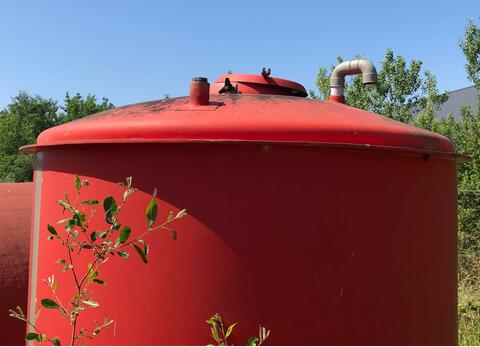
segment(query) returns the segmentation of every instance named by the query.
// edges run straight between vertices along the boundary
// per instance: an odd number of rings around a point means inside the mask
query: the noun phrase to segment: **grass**
[[[459,273],[458,296],[458,323],[459,345],[480,345],[480,255],[470,250],[465,252],[460,251],[459,258]]]
[[[479,284],[465,283],[460,282],[458,291],[459,299],[458,308],[459,314],[458,318],[459,340],[459,345],[466,345],[470,346],[475,345],[480,345],[480,291]]]

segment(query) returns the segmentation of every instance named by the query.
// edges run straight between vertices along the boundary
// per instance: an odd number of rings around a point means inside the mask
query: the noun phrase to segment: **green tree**
[[[0,182],[19,182],[31,180],[33,172],[33,160],[31,156],[22,155],[18,152],[18,148],[26,144],[34,143],[40,132],[57,124],[57,115],[58,107],[56,102],[51,99],[45,99],[38,96],[33,97],[24,92],[20,92],[4,110],[0,111]]]
[[[41,132],[51,127],[114,107],[107,99],[103,98],[101,102],[97,102],[94,95],[89,95],[85,98],[78,94],[71,98],[67,92],[63,106],[59,107],[57,102],[49,98],[43,98],[39,96],[32,96],[24,92],[20,92],[5,109],[0,111],[0,182],[18,182],[31,181],[33,174],[33,157],[19,153],[18,149],[22,146],[35,143],[36,139]]]
[[[428,112],[417,118],[414,124],[441,134],[449,138],[454,143],[457,152],[469,156],[471,161],[458,166],[458,203],[459,255],[459,275],[461,281],[480,282],[480,187],[480,104],[477,110],[473,110],[468,106],[461,107],[461,119],[457,120],[451,115],[444,119],[431,118]]]
[[[422,105],[423,110],[421,115],[414,120],[414,124],[421,127],[441,134],[452,140],[458,153],[468,155],[472,161],[458,166],[458,228],[459,276],[459,327],[460,345],[480,345],[480,339],[480,203],[480,97],[477,110],[473,110],[467,105],[460,109],[461,118],[457,121],[451,114],[445,119],[436,119],[435,110],[431,105]],[[464,36],[460,42],[460,47],[466,59],[465,67],[468,79],[474,83],[476,88],[480,90],[480,27],[470,20],[466,26]]]
[[[480,89],[480,27],[476,25],[473,21],[469,20],[463,38],[460,42],[460,46],[466,59],[465,69],[467,73],[467,77],[474,83],[477,89]]]
[[[437,120],[436,114],[440,107],[448,98],[447,93],[439,93],[436,77],[428,71],[424,72],[426,77],[422,86],[422,92],[423,96],[418,99],[417,107],[418,113],[410,120],[414,125],[431,131],[438,132],[443,134],[447,132],[453,137],[445,126],[451,123],[439,122]],[[450,120],[454,120],[453,115]]]
[[[480,174],[480,96],[477,109],[473,110],[468,106],[461,107],[461,120],[455,121],[451,115],[447,120],[438,121],[435,130],[449,137],[454,142],[457,152],[471,156],[471,162],[458,167],[459,213],[459,233],[460,270],[461,280],[471,280],[477,287],[480,283]],[[480,90],[480,27],[469,19],[464,35],[459,45],[466,59],[465,68],[468,79],[475,83],[476,88]],[[480,300],[477,304],[480,310]]]
[[[440,105],[447,100],[448,96],[444,93],[438,93],[435,76],[426,70],[422,70],[422,62],[418,60],[413,60],[407,64],[406,60],[400,55],[395,56],[393,51],[388,49],[378,72],[378,85],[363,85],[360,76],[354,76],[346,80],[345,89],[345,100],[351,106],[378,113],[400,121],[408,123],[412,121],[417,113],[427,105],[435,111]],[[311,91],[310,96],[316,98],[327,99],[329,95],[329,79],[335,64],[329,68],[321,67],[317,75],[316,84],[318,88],[318,96]],[[338,63],[343,61],[343,57],[337,57]]]
[[[457,152],[467,155],[471,158],[470,162],[457,166],[458,178],[458,231],[459,291],[459,329],[460,345],[480,345],[480,227],[480,104],[477,110],[473,110],[468,106],[461,107],[461,120],[456,120],[451,114],[448,118],[440,120],[434,118],[431,123],[431,130],[447,136],[453,141]]]
[[[64,105],[61,108],[63,112],[61,113],[59,118],[62,123],[67,122],[110,109],[115,106],[106,98],[102,98],[101,102],[97,102],[95,95],[88,94],[85,98],[78,93],[72,97],[71,97],[67,91],[64,101]]]

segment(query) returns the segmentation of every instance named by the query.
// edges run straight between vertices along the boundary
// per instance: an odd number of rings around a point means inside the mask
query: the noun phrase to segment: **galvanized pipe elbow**
[[[376,84],[378,80],[376,69],[374,65],[370,60],[359,59],[357,60],[345,61],[336,66],[331,75],[330,82],[331,93],[329,99],[330,100],[336,101],[344,103],[344,96],[345,76],[362,74],[362,84]]]

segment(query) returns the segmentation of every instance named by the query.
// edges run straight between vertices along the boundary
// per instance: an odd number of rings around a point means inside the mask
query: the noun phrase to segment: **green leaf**
[[[175,242],[177,239],[177,232],[175,230],[171,230],[172,238]]]
[[[37,338],[39,335],[39,334],[31,332],[30,332],[25,335],[25,339],[28,341],[31,341],[37,339]]]
[[[176,219],[180,219],[187,215],[187,211],[186,209],[182,209],[182,210],[178,212],[175,218]]]
[[[77,239],[79,234],[77,230],[73,231],[71,234],[73,242],[74,241]]]
[[[64,272],[68,270],[73,268],[73,265],[71,264],[67,264],[69,265],[64,265],[64,267],[62,269],[63,273]]]
[[[227,330],[226,335],[227,339],[230,336],[234,328],[237,324],[238,323],[233,323],[235,324],[230,325]]]
[[[258,338],[254,336],[250,338],[249,338],[247,342],[247,346],[256,346],[257,341],[258,343]]]
[[[100,284],[103,284],[101,285],[105,284],[104,280],[99,279],[95,278],[94,280],[93,278],[93,282]]]
[[[131,233],[131,231],[130,227],[126,226],[120,230],[120,234],[119,239],[120,237],[120,243],[125,243],[128,239]]]
[[[123,199],[124,201],[128,199],[127,198],[135,191],[132,189],[127,188],[124,192]]]
[[[215,325],[216,324],[222,325],[222,320],[221,316],[217,313],[208,320],[212,321]]]
[[[98,235],[96,231],[94,231],[90,234],[90,238],[92,242],[96,242],[94,241],[96,240]]]
[[[58,309],[60,306],[53,300],[49,298],[45,298],[41,300],[41,305],[46,308],[49,309]]]
[[[129,253],[124,251],[118,250],[117,253],[120,257],[127,259],[129,258]]]
[[[99,233],[98,236],[100,238],[106,238],[107,234],[107,232],[105,231],[103,231]]]
[[[114,224],[114,220],[118,209],[117,204],[115,200],[111,195],[104,200],[103,205],[105,213],[105,217],[108,224]]]
[[[99,272],[95,270],[96,271],[91,271],[88,276],[88,281],[91,282],[98,276]]]
[[[71,302],[71,303],[75,303],[75,302],[80,300],[81,299],[81,295],[76,295],[72,297]]]
[[[82,303],[89,307],[91,307],[95,308],[100,306],[99,303],[95,302],[96,301],[87,300],[83,300]]]
[[[52,340],[55,346],[61,346],[60,340],[56,337],[54,338],[52,339],[54,340]]]
[[[70,219],[66,222],[65,229],[68,232],[72,230],[75,226],[75,224],[76,224],[74,219]]]
[[[65,209],[69,209],[70,210],[72,208],[70,204],[67,203],[62,200],[57,200],[57,202],[65,211]]]
[[[84,213],[79,212],[74,214],[73,218],[74,216],[75,223],[77,226],[81,226],[84,221],[85,221],[86,217]]]
[[[97,200],[87,200],[82,202],[81,203],[81,204],[88,205],[98,205],[100,202]]]
[[[219,341],[219,337],[218,333],[216,329],[212,327],[211,330],[211,334],[215,341]]]
[[[68,194],[65,192],[64,194],[66,203],[71,206],[71,204]]]
[[[142,244],[144,247],[144,254],[147,255],[148,255],[149,250],[149,246],[148,245],[144,240],[140,239],[137,241]]]
[[[142,259],[142,260],[145,264],[149,262],[148,261],[144,252],[140,247],[134,244],[132,244],[132,245],[135,249]]]
[[[67,222],[71,219],[61,219],[63,220],[59,220],[56,224],[62,224]]]
[[[76,174],[74,177],[74,181],[75,187],[77,191],[80,191],[81,187],[81,182],[78,176]]]
[[[57,232],[53,226],[49,224],[48,225],[48,231],[53,235],[58,236]]]
[[[58,283],[58,281],[54,281],[51,287],[51,289],[55,292],[58,288],[59,281]]]
[[[153,197],[147,206],[146,211],[147,224],[149,228],[150,227],[154,224],[157,217],[158,207],[158,205],[155,199]]]

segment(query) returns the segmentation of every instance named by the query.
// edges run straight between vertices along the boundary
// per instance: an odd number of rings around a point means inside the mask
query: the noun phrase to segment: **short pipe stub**
[[[195,77],[191,79],[190,87],[189,102],[191,105],[195,105],[199,106],[204,105],[208,105],[209,103],[210,84],[208,83],[208,79],[204,77]]]

